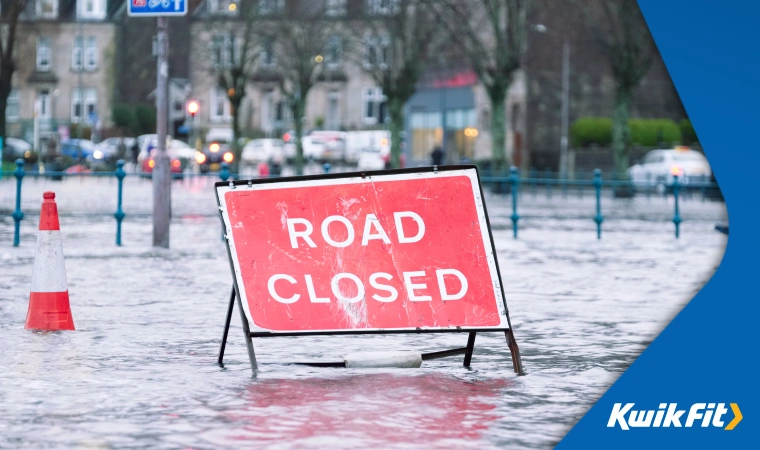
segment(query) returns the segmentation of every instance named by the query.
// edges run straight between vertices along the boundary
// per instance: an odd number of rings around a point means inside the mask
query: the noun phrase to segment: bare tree
[[[439,5],[442,21],[449,33],[451,41],[461,46],[462,50],[486,91],[491,104],[492,163],[495,170],[505,167],[507,162],[505,147],[506,135],[506,119],[505,102],[513,74],[520,68],[526,45],[527,23],[527,16],[530,0],[442,0]]]
[[[207,64],[205,68],[212,75],[214,84],[223,90],[229,102],[233,137],[232,150],[235,155],[232,170],[237,173],[241,159],[242,149],[237,143],[241,135],[241,106],[246,96],[247,85],[254,74],[256,62],[261,50],[261,39],[256,31],[257,17],[255,5],[250,2],[241,2],[239,9],[224,11],[209,11],[204,26],[210,35],[210,42],[198,42],[195,60]]]
[[[303,173],[304,156],[302,143],[304,119],[308,94],[318,81],[318,76],[324,69],[321,56],[327,49],[329,39],[335,32],[334,23],[325,18],[325,3],[302,0],[290,3],[286,13],[281,0],[259,0],[259,10],[256,16],[256,29],[259,36],[265,43],[265,52],[274,56],[268,62],[279,81],[279,88],[292,114],[296,146],[295,170],[299,176]],[[264,5],[268,5],[265,10],[260,9]]]
[[[7,105],[7,101],[12,89],[12,77],[17,67],[14,51],[16,47],[17,33],[19,22],[19,18],[26,8],[30,0],[2,0],[1,7],[2,20],[0,23],[0,136],[5,140],[6,134],[6,121],[5,112]]]
[[[361,65],[381,89],[386,99],[390,122],[389,127],[391,134],[391,168],[400,167],[401,144],[404,127],[404,105],[415,92],[417,83],[424,71],[430,55],[441,33],[429,0],[398,0],[389,2],[385,5],[368,3],[366,11],[361,20],[353,22],[352,33],[356,44],[354,54],[359,57]]]
[[[625,178],[629,162],[628,143],[630,139],[630,131],[628,123],[633,92],[650,69],[656,48],[646,24],[635,0],[593,0],[580,3],[583,7],[583,12],[595,38],[608,59],[615,84],[615,103],[612,115],[613,122],[612,135],[612,148],[616,171],[621,179]]]

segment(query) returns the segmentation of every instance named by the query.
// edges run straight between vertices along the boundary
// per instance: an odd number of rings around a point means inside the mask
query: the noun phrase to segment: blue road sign
[[[171,16],[183,16],[187,14],[188,0],[128,0],[129,7],[128,12],[129,16],[144,17]]]

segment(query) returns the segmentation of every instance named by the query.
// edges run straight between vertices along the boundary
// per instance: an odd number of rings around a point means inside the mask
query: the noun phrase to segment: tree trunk
[[[492,155],[492,167],[495,172],[507,167],[508,162],[505,145],[506,139],[506,116],[505,109],[506,89],[497,92],[491,91],[489,95],[491,103],[491,119]]]
[[[389,99],[388,106],[388,110],[390,119],[391,147],[391,157],[390,161],[392,169],[401,168],[401,156],[402,150],[401,146],[402,140],[402,133],[404,129],[404,114],[403,110],[404,102],[399,99]]]
[[[293,102],[292,109],[294,124],[294,128],[296,143],[295,171],[298,176],[303,175],[304,159],[302,138],[303,130],[303,115],[305,108],[305,102],[299,99]]]
[[[0,114],[0,136],[3,140],[3,148],[5,147],[5,143],[7,139],[6,127],[6,118],[5,114]],[[0,95],[0,111],[5,111],[7,106],[7,97],[5,97]],[[1,160],[0,163],[1,166]]]
[[[627,169],[629,165],[628,143],[630,139],[630,131],[628,123],[630,106],[632,93],[632,89],[624,86],[619,86],[616,92],[615,103],[613,114],[612,133],[612,147],[615,169],[619,180],[623,180],[627,179]]]
[[[239,123],[240,115],[240,104],[242,103],[242,99],[235,99],[235,102],[230,105],[232,110],[232,121],[233,141],[231,145],[232,150],[235,157],[232,164],[230,164],[230,172],[233,173],[240,174],[242,149],[238,143],[238,139],[240,138],[240,127]]]

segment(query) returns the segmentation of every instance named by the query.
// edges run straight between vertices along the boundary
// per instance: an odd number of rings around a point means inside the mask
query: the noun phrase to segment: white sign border
[[[509,322],[506,306],[506,297],[503,292],[495,259],[494,247],[490,234],[476,168],[403,173],[366,175],[366,177],[326,178],[288,181],[242,185],[238,184],[231,187],[227,184],[215,187],[234,270],[234,274],[243,309],[252,333],[286,334],[343,333],[355,331],[364,332],[390,332],[466,330],[477,330],[488,329],[501,330],[509,328]],[[249,308],[239,264],[239,258],[232,233],[225,194],[231,192],[295,188],[349,184],[373,183],[442,177],[456,177],[465,176],[470,179],[487,259],[500,321],[499,325],[487,326],[412,327],[398,328],[367,328],[316,330],[272,330],[258,327],[254,321]]]

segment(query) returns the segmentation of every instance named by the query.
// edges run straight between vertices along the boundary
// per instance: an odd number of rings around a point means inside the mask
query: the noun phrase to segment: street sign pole
[[[170,160],[166,150],[167,132],[167,108],[168,66],[167,55],[168,51],[167,18],[159,16],[157,20],[158,59],[157,66],[157,88],[156,92],[157,112],[157,154],[154,159],[156,163],[152,173],[153,185],[153,247],[169,248],[170,238],[171,198],[171,185]]]

